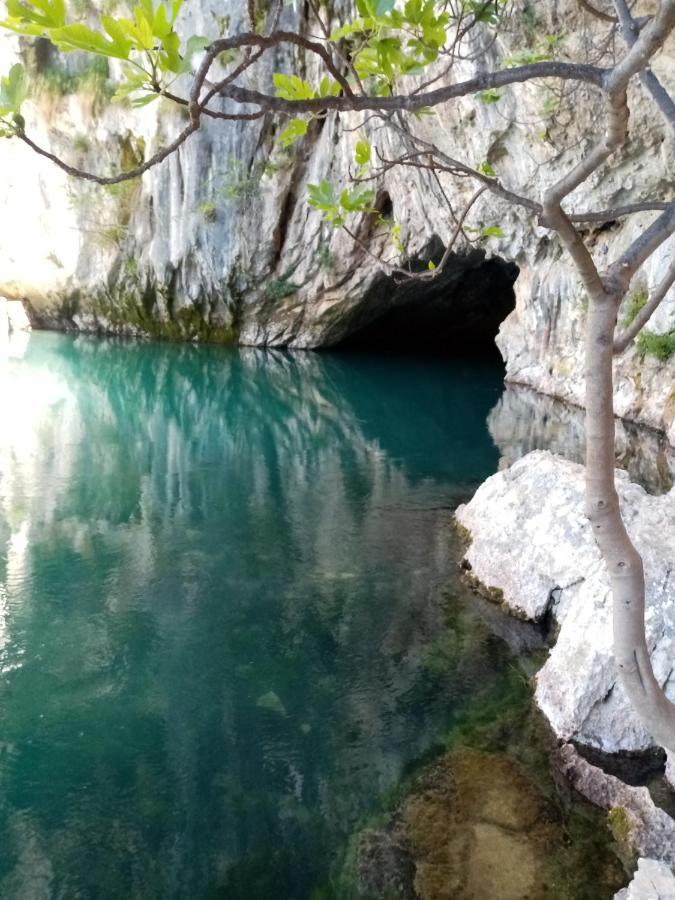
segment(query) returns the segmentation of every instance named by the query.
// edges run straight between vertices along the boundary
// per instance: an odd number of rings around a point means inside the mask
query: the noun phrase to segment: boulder
[[[559,632],[547,660],[536,677],[536,700],[558,737],[586,744],[605,752],[642,751],[654,745],[632,709],[617,678],[612,649],[612,614],[610,588],[605,569],[584,514],[584,488],[583,467],[544,451],[535,451],[487,480],[469,503],[458,508],[456,519],[471,535],[464,562],[485,592],[520,617],[538,621],[550,616],[558,624]],[[625,473],[617,470],[617,486],[627,527],[644,560],[647,586],[646,630],[656,676],[675,701],[675,680],[672,675],[675,652],[675,489],[661,496],[652,496],[630,481]]]
[[[638,869],[633,880],[629,886],[615,895],[615,900],[675,900],[675,878],[672,871],[665,864],[649,859],[639,859]]]

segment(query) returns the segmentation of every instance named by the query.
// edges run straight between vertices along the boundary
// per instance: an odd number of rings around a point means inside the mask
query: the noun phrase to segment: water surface
[[[486,416],[501,394],[502,371],[491,362],[303,354],[113,342],[34,333],[0,359],[0,896],[5,900],[44,898],[248,898],[310,898],[325,889],[352,832],[450,724],[507,666],[496,637],[467,647],[448,610],[445,591],[464,597],[456,575],[457,547],[448,524],[452,508],[497,467],[499,455],[487,431]],[[436,652],[449,633],[458,636],[450,663]]]

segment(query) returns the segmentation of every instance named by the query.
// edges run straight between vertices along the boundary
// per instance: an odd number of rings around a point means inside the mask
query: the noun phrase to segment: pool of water
[[[320,355],[112,342],[34,332],[0,358],[0,896],[5,900],[94,898],[292,900],[330,895],[331,879],[351,835],[458,716],[502,678],[509,656],[499,639],[456,627],[467,606],[457,572],[458,543],[449,524],[452,509],[497,467],[499,457],[485,420],[501,393],[502,370],[495,363],[354,355]]]

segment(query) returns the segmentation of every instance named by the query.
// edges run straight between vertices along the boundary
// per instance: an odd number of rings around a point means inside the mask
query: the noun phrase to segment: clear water
[[[500,396],[502,371],[491,362],[301,354],[97,341],[50,334],[35,334],[0,357],[0,896],[5,900],[48,898],[228,898],[302,900],[326,884],[355,827],[399,781],[505,663],[491,644],[456,666],[434,656],[439,638],[454,631],[445,591],[460,593],[449,511],[497,467],[498,455],[486,429],[486,416]]]

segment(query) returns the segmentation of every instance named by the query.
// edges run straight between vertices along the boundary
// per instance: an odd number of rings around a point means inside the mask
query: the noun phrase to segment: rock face
[[[662,863],[649,859],[640,859],[638,863],[638,870],[630,886],[617,894],[614,900],[675,900],[675,878],[671,869]]]
[[[647,788],[629,786],[619,779],[590,764],[580,756],[570,744],[565,744],[558,751],[557,764],[571,785],[580,793],[597,806],[610,812],[610,824],[617,842],[630,854],[633,850],[642,856],[656,857],[659,861],[671,867],[675,866],[675,822],[666,812],[655,805]]]
[[[456,259],[449,272],[448,293],[432,301],[390,289],[370,257],[342,233],[332,233],[305,204],[306,186],[326,178],[337,185],[345,183],[361,121],[349,116],[348,129],[339,135],[333,118],[314,126],[292,154],[275,147],[278,122],[208,124],[181,151],[138,183],[111,193],[74,182],[15,142],[2,141],[0,160],[3,169],[0,292],[27,299],[34,322],[48,326],[279,346],[314,347],[332,344],[395,313],[422,322],[422,336],[435,333],[434,318],[440,306],[447,333],[467,325],[455,314],[453,297],[465,291],[460,274],[481,269],[482,256]],[[505,236],[485,248],[519,267],[515,309],[504,322],[499,339],[509,379],[581,403],[580,337],[585,315],[583,294],[571,266],[549,234],[528,217],[491,196],[476,217],[474,225],[500,224]],[[487,160],[509,186],[533,197],[586,152],[585,135],[594,134],[598,99],[584,87],[574,92],[574,114],[550,115],[551,95],[541,84],[506,90],[496,105],[461,100],[413,126],[447,150],[475,164]],[[29,132],[40,142],[85,168],[106,172],[146,157],[182,126],[180,111],[155,104],[139,112],[111,105],[104,100],[107,84],[90,77],[79,60],[70,60],[77,77],[64,80],[60,62],[42,49],[33,61],[37,91],[27,113]],[[570,199],[570,208],[602,207],[666,191],[674,163],[673,149],[651,104],[632,96],[632,142],[623,156]],[[462,63],[461,77],[542,41],[544,35],[564,33],[563,58],[598,39],[600,25],[571,0],[535,5],[522,1],[496,44],[483,35],[475,37],[474,60]],[[408,254],[423,261],[435,255],[449,233],[447,210],[438,184],[424,172],[393,169],[378,187],[378,209],[400,223]],[[634,349],[617,363],[617,413],[675,434],[674,361],[640,360]],[[247,28],[245,4],[231,0],[196,0],[184,6],[184,31],[210,34],[227,23],[231,31]],[[611,258],[651,220],[648,214],[612,224],[589,236],[598,261]],[[254,86],[268,87],[271,71],[293,67],[311,79],[304,62],[281,52],[266,59]],[[395,135],[376,129],[371,121],[360,128],[386,156],[401,149]],[[653,286],[673,251],[672,242],[653,258],[636,290]],[[667,84],[674,84],[673,40],[653,66]],[[307,29],[302,3],[284,6],[283,27]],[[675,292],[651,325],[657,332],[672,329]],[[375,255],[384,249],[370,222],[363,222],[359,233]],[[468,183],[444,185],[457,207],[473,189]],[[3,65],[20,53],[16,41],[1,35]],[[343,20],[353,9],[349,0],[333,3],[336,19]]]
[[[485,481],[468,504],[457,509],[457,519],[471,534],[471,544],[465,556],[473,576],[517,615],[538,621],[551,614],[559,625],[558,638],[536,680],[536,701],[560,738],[572,739],[607,752],[643,750],[651,746],[651,740],[640,724],[617,681],[612,652],[611,597],[604,567],[583,513],[583,467],[538,450]],[[619,470],[617,484],[628,529],[644,559],[647,582],[647,637],[657,678],[664,684],[670,697],[675,700],[675,682],[672,678],[672,661],[675,656],[675,489],[661,496],[650,496]]]

